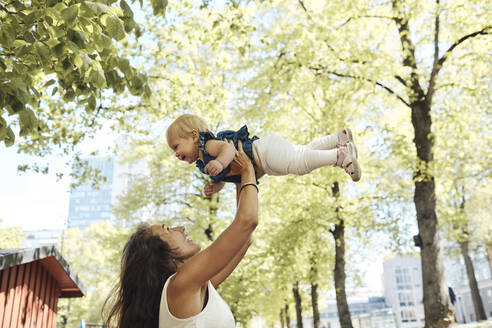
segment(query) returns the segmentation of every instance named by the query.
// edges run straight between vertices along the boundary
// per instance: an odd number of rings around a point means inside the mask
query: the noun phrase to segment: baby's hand
[[[215,176],[222,172],[223,168],[222,164],[219,161],[215,160],[211,160],[205,167],[204,169],[205,173],[211,176]]]
[[[207,198],[210,198],[213,194],[218,192],[223,188],[224,184],[224,182],[213,183],[211,182],[204,185],[204,193]]]

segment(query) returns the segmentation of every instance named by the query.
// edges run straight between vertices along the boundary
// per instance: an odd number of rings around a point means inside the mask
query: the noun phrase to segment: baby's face
[[[169,147],[173,150],[177,158],[183,161],[190,163],[194,163],[199,157],[199,152],[198,145],[194,137],[191,135],[188,137],[180,137],[176,135],[171,135],[168,139],[168,143]]]

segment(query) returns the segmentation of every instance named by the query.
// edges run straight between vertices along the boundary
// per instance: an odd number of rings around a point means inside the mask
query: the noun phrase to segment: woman
[[[252,234],[258,223],[258,202],[255,172],[250,160],[239,143],[231,168],[242,177],[237,212],[233,221],[209,247],[200,252],[200,246],[188,238],[183,227],[170,228],[163,225],[140,226],[125,245],[122,256],[120,280],[112,295],[108,299],[115,297],[115,303],[107,315],[106,326],[113,327],[115,323],[120,328],[132,327],[173,328],[197,327],[208,328],[235,328],[234,318],[228,306],[214,289],[229,276],[244,256],[252,240]]]

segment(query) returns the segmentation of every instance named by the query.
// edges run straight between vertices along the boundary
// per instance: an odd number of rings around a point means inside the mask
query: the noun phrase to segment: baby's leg
[[[305,146],[309,149],[325,150],[332,149],[342,146],[345,146],[348,142],[353,141],[351,129],[347,128],[343,129],[345,130],[338,131],[332,134],[317,139],[309,143],[309,144]]]
[[[310,149],[306,146],[294,145],[282,137],[275,135],[271,135],[255,141],[252,145],[256,148],[264,173],[271,175],[285,175],[290,174],[303,175],[309,173],[315,169],[330,165],[334,166],[337,162],[338,149],[322,150]]]

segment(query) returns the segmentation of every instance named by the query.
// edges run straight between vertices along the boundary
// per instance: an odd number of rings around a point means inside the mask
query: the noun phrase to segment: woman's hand
[[[242,175],[246,173],[251,173],[251,171],[254,175],[254,168],[252,164],[251,160],[243,150],[242,143],[239,139],[238,144],[238,148],[236,151],[235,156],[233,160],[230,165],[231,166],[231,170],[238,172]]]

